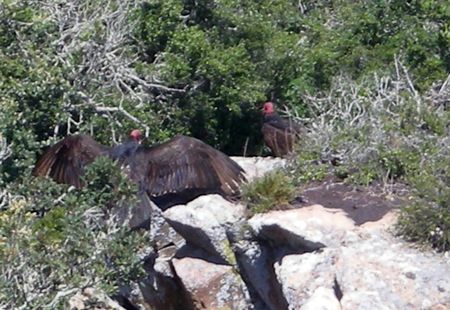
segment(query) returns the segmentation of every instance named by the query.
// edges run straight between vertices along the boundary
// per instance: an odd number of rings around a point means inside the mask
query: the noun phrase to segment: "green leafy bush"
[[[126,177],[122,176],[113,162],[105,158],[98,161],[89,167],[86,176],[87,186],[79,191],[46,179],[32,179],[28,182],[10,187],[11,198],[5,210],[0,211],[0,306],[5,308],[52,309],[64,309],[67,299],[78,291],[86,287],[96,287],[111,295],[117,292],[120,286],[130,284],[144,276],[143,264],[142,260],[149,242],[147,232],[141,231],[130,231],[127,225],[120,225],[109,209],[119,206],[133,207],[136,202],[136,188],[127,181]]]
[[[292,183],[292,181],[286,172],[279,170],[267,174],[262,177],[255,180],[244,186],[243,193],[243,198],[248,204],[249,210],[251,214],[264,213],[277,208],[284,204],[288,204],[294,197],[295,192],[295,188]]]
[[[397,225],[397,233],[409,240],[432,246],[438,250],[447,252],[450,248],[450,156],[448,151],[442,153],[438,156],[428,159],[421,164],[421,169],[408,177],[408,179],[414,190],[410,198],[408,206],[401,210],[398,224]]]

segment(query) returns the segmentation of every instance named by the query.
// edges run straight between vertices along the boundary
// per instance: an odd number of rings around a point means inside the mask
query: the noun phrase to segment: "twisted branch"
[[[183,94],[187,92],[188,84],[181,88],[175,88],[168,85],[159,77],[160,73],[158,69],[164,65],[159,57],[155,60],[155,71],[147,74],[138,73],[133,66],[139,58],[137,53],[129,48],[133,32],[137,25],[138,20],[130,18],[133,12],[140,9],[141,2],[129,0],[122,1],[116,0],[86,1],[82,0],[68,1],[40,0],[35,3],[48,14],[46,20],[53,23],[57,26],[58,32],[50,44],[56,49],[55,62],[69,69],[70,78],[78,94],[83,94],[79,98],[99,112],[119,112],[138,125],[149,129],[143,122],[124,109],[120,103],[116,107],[105,108],[101,99],[96,98],[96,94],[116,92],[123,99],[133,106],[133,112],[138,111],[149,104],[154,104],[158,102],[158,95],[162,93],[175,94]],[[81,113],[84,106],[67,99],[65,108],[69,111],[76,110]],[[67,122],[70,134],[70,125],[78,127],[83,123],[83,119],[76,121],[69,116]],[[112,124],[120,124],[120,120],[116,119],[113,113],[106,113],[111,119]],[[56,134],[60,128],[55,128]],[[27,53],[25,47],[22,52]]]

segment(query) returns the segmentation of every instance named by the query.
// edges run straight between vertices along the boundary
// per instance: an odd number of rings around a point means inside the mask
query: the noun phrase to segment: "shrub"
[[[315,160],[309,159],[312,154],[308,152],[301,151],[297,156],[294,163],[290,165],[289,169],[289,173],[294,184],[299,185],[305,184],[314,181],[320,181],[324,179],[330,172],[330,168],[329,163],[322,162],[319,158],[320,158],[320,154]]]
[[[149,243],[147,231],[130,231],[126,225],[119,225],[109,211],[113,205],[126,204],[131,208],[135,202],[136,190],[108,159],[102,159],[90,166],[86,175],[87,187],[79,191],[45,179],[33,179],[23,184],[12,184],[9,189],[11,194],[8,205],[0,214],[0,308],[53,309],[64,309],[66,300],[78,291],[86,287],[100,288],[108,294],[116,293],[119,287],[139,280],[144,274],[142,258]]]
[[[412,199],[407,206],[402,209],[396,227],[396,232],[406,240],[433,247],[434,248],[439,251],[448,251],[450,248],[450,208],[447,206],[440,206],[425,200],[416,200]]]
[[[288,204],[293,199],[295,192],[295,188],[292,184],[292,180],[285,171],[279,170],[267,174],[245,185],[243,189],[243,200],[247,202],[251,214],[264,213],[277,208],[284,204]]]
[[[437,153],[430,157],[425,158],[421,164],[421,169],[408,176],[408,181],[411,185],[413,189],[407,206],[401,210],[399,220],[397,227],[397,233],[401,235],[406,239],[424,244],[428,244],[441,251],[446,251],[450,250],[450,152],[446,149],[442,149]]]

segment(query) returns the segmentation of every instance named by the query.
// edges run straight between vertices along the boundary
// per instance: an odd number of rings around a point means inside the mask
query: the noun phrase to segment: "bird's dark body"
[[[272,112],[264,115],[263,122],[262,130],[263,138],[265,143],[270,149],[274,156],[282,157],[287,155],[292,152],[293,152],[295,144],[298,140],[301,129],[299,125],[292,121],[281,118],[276,112]]]
[[[122,162],[130,158],[132,158],[135,153],[140,146],[139,142],[133,141],[128,141],[126,142],[118,145],[114,147],[109,150],[109,155],[112,159],[117,160],[120,162]]]

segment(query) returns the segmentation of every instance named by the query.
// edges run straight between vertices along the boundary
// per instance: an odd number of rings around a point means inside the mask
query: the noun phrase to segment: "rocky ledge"
[[[338,204],[331,206],[300,204],[292,209],[261,214],[248,218],[245,205],[230,202],[217,195],[209,195],[200,197],[186,205],[175,206],[163,212],[148,201],[144,204],[150,211],[142,213],[149,217],[150,229],[154,242],[146,261],[148,276],[138,287],[124,288],[117,296],[120,305],[108,300],[110,309],[284,309],[323,310],[392,309],[450,309],[450,263],[448,254],[437,254],[417,249],[392,235],[390,230],[396,218],[394,208],[384,208],[383,214],[374,211],[375,217],[352,217],[349,210],[358,210],[358,204],[349,209]],[[267,158],[233,158],[246,170],[249,180],[260,176],[285,164],[283,160]],[[74,309],[82,309],[81,302],[90,291],[85,290],[81,296],[75,296],[70,306]],[[379,199],[378,203],[370,208],[385,207]],[[323,189],[319,188],[320,192],[330,189],[329,184]]]

